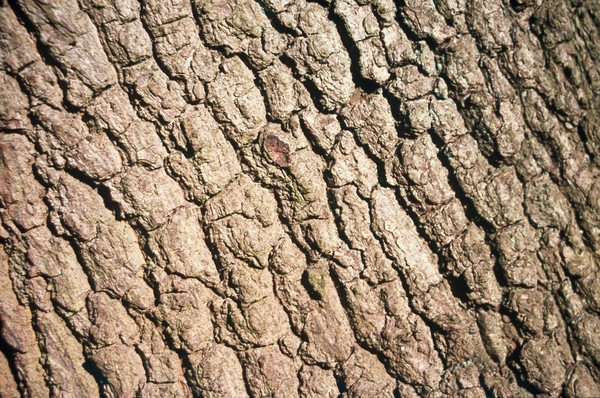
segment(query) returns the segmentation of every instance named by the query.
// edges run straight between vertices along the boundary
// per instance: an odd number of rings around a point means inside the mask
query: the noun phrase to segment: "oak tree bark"
[[[593,0],[145,0],[0,0],[0,397],[244,397],[443,397],[598,397],[600,389],[600,169],[600,5]]]

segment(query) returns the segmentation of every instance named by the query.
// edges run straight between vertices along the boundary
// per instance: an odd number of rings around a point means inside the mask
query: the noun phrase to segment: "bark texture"
[[[4,397],[271,397],[598,397],[600,389],[600,160],[600,5],[593,0],[145,0],[0,0],[0,395]]]

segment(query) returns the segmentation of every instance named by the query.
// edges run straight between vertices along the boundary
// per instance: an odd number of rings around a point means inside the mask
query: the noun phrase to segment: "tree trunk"
[[[121,397],[375,397],[598,397],[600,386],[600,160],[600,6],[596,0],[318,0],[145,0],[140,3],[128,0],[0,0],[0,329],[0,397]]]

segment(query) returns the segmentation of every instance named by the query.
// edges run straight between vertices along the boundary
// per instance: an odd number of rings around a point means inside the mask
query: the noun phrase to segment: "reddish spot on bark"
[[[291,159],[290,154],[289,145],[274,135],[270,135],[266,138],[264,146],[266,151],[270,157],[275,163],[281,167],[285,167],[289,165]]]
[[[348,101],[348,105],[351,106],[358,104],[361,101],[362,97],[361,90],[356,89]]]

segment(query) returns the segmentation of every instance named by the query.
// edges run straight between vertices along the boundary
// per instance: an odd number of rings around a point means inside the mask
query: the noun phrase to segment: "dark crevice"
[[[458,93],[459,89],[444,72],[440,76],[446,82],[449,92],[451,98],[455,104],[464,122],[468,132],[475,140],[480,151],[489,164],[496,169],[500,168],[507,161],[500,153],[496,135],[490,129],[486,123],[480,106],[474,103],[470,95],[462,96]]]
[[[251,383],[251,378],[252,376],[249,371],[247,366],[244,366],[243,361],[246,354],[245,352],[241,352],[236,350],[236,357],[242,369],[242,376],[244,384],[248,397],[252,397],[257,396],[252,392]],[[270,391],[272,395],[273,397],[273,391]]]
[[[278,215],[286,233],[292,238],[292,242],[298,246],[309,258],[310,251],[303,247],[300,241],[296,240],[294,234],[289,234],[289,221],[283,215],[282,196],[277,194],[277,186],[274,186],[262,180],[253,168],[251,162],[245,157],[244,150],[228,133],[223,132],[224,139],[230,144],[236,155],[238,161],[242,167],[243,173],[249,177],[254,182],[271,192],[274,188],[278,207]],[[221,47],[208,45],[203,38],[202,32],[200,32],[200,38],[206,46],[218,52],[226,58],[236,55],[253,74],[254,78],[254,84],[258,88],[265,103],[265,109],[268,110],[269,106],[266,100],[267,96],[265,90],[262,86],[261,80],[247,55],[243,53],[229,54],[229,51]],[[227,279],[226,273],[227,268],[220,256],[216,243],[213,238],[210,228],[210,223],[202,222],[201,224],[204,234],[204,241],[219,272],[222,282]],[[218,121],[217,115],[215,113],[214,106],[209,99],[207,105],[214,118]],[[293,333],[302,339],[301,335],[290,320],[290,326]],[[202,220],[206,220],[206,208],[203,204],[200,208],[202,215]],[[194,7],[194,17],[198,24],[199,16],[195,13],[197,12]],[[244,374],[244,384],[249,393],[248,387],[248,383]],[[289,311],[285,311],[288,316],[289,321],[290,317]],[[276,299],[281,303],[279,297],[275,295]],[[259,138],[252,144],[256,144],[260,138]],[[267,117],[270,118],[270,116],[267,111]]]
[[[105,387],[110,385],[110,383],[96,364],[92,359],[88,358],[82,365],[83,369],[91,375],[95,380],[98,385],[101,397],[107,397],[112,396],[105,392]]]
[[[104,203],[105,208],[112,212],[115,217],[115,220],[120,221],[128,219],[121,210],[120,204],[112,199],[112,196],[109,188],[105,185],[102,184],[98,186],[97,191],[99,195],[102,199]]]
[[[336,215],[335,209],[337,205],[337,202],[330,183],[328,183],[328,201],[331,212],[334,216],[336,225],[342,239],[349,247],[352,247],[350,238],[344,234],[341,225],[341,221]],[[335,265],[330,268],[330,274],[335,283],[339,298],[350,321],[350,315],[347,310],[352,307],[343,289],[343,283],[337,276],[334,269]],[[400,275],[404,291],[406,292],[411,311],[419,316],[429,328],[432,332],[432,338],[435,342],[435,338],[432,327],[437,327],[427,320],[423,314],[419,314],[413,307],[409,288],[401,272],[397,270]],[[389,360],[383,354],[368,346],[357,337],[357,334],[354,326],[351,327],[355,336],[355,340],[359,343],[361,347],[377,356],[379,361],[385,365],[388,372],[390,371]],[[380,161],[373,161],[377,168],[378,178],[381,185],[385,187],[387,185],[384,168]],[[383,246],[383,242],[377,238],[377,235],[372,231],[375,239],[379,241],[383,252],[390,261],[395,262],[393,258],[387,253]],[[362,147],[371,159],[375,159],[375,157],[366,146]],[[311,138],[310,129],[304,126],[307,133],[307,137]],[[441,351],[436,347],[440,359],[444,362]],[[324,158],[331,162],[331,157],[327,154],[323,154]],[[314,145],[312,150],[318,150],[318,145]],[[415,388],[422,389],[422,386],[415,386]],[[391,375],[394,377],[401,377],[398,375]],[[342,125],[344,120],[339,120]],[[393,189],[396,193],[398,189]],[[325,178],[326,183],[329,180]],[[350,322],[351,326],[354,323]]]
[[[158,52],[156,48],[156,37],[152,28],[148,24],[146,20],[146,16],[148,13],[146,1],[142,0],[140,2],[140,11],[139,20],[144,30],[148,35],[149,38],[151,38],[152,57],[161,71],[171,80],[177,81],[183,80],[182,77],[173,76],[168,67],[163,61],[161,56]],[[169,21],[172,22],[176,21]],[[165,23],[167,24],[170,22]],[[161,28],[162,26],[158,27]]]
[[[295,37],[299,36],[299,33],[292,29],[287,27],[282,23],[279,20],[277,13],[263,0],[256,0],[256,1],[263,12],[267,17],[274,28],[279,32],[283,34],[286,34],[290,36]]]
[[[347,51],[351,62],[350,66],[350,70],[354,84],[366,93],[374,93],[380,86],[378,83],[363,76],[360,70],[359,62],[361,55],[357,45],[352,38],[342,17],[336,14],[335,9],[335,0],[328,8],[329,18],[335,25],[344,47]]]
[[[339,235],[342,240],[350,249],[354,249],[353,244],[351,238],[347,234],[343,226],[343,222],[339,214],[336,210],[343,208],[338,202],[334,191],[338,189],[337,187],[332,187],[328,182],[327,197],[327,201],[337,229]],[[361,265],[366,268],[367,266],[364,252],[360,250],[361,261]]]
[[[425,41],[429,48],[433,50],[439,47],[435,40],[428,36],[422,36],[420,35],[412,29],[406,19],[405,13],[403,9],[407,7],[405,0],[395,0],[396,6],[397,6],[396,21],[401,29],[411,43],[416,43],[421,41]]]
[[[411,312],[419,317],[427,327],[429,329],[435,350],[445,370],[448,368],[447,359],[443,348],[445,344],[439,341],[449,334],[442,326],[438,324],[425,313],[416,309],[414,301],[416,296],[410,292],[413,290],[409,287],[408,278],[400,267],[396,265],[395,268],[397,272],[404,291],[407,293],[407,299]],[[381,241],[382,246],[385,244]]]
[[[424,393],[426,390],[425,386],[412,382],[396,372],[392,365],[395,359],[387,357],[383,352],[372,346],[367,342],[360,338],[352,318],[352,311],[348,311],[353,308],[353,307],[348,297],[346,285],[339,277],[335,269],[336,265],[331,264],[329,271],[329,274],[334,284],[339,299],[341,304],[344,309],[353,333],[355,340],[360,347],[366,351],[376,356],[379,362],[383,364],[387,373],[394,378],[405,384],[410,385],[418,391]]]
[[[422,225],[418,216],[410,207],[398,192],[398,188],[388,184],[383,163],[369,149],[367,145],[362,144],[356,137],[356,133],[354,133],[357,143],[365,152],[377,167],[378,177],[378,181],[381,186],[385,188],[392,189],[395,193],[397,198],[402,200],[399,204],[411,219],[416,227],[420,237],[424,239],[425,243],[429,245],[430,241],[422,229]],[[413,297],[410,293],[411,289],[402,270],[397,267],[396,268],[404,289],[407,294],[408,301],[412,312],[418,315],[428,327],[430,329],[434,343],[436,341],[435,335],[445,335],[444,331],[424,314],[415,309],[413,301]],[[434,344],[436,350],[441,361],[445,364],[445,358],[438,344]],[[384,243],[374,234],[375,238],[379,240],[385,254],[390,257],[395,264],[395,259],[386,251]],[[438,254],[436,257],[438,261],[438,267],[440,267],[443,256]],[[339,117],[341,125],[347,127],[341,117]],[[433,253],[436,254],[438,250],[434,250]]]
[[[517,385],[525,390],[535,397],[539,396],[544,393],[535,386],[528,381],[527,377],[527,373],[526,369],[521,366],[519,359],[521,356],[523,345],[520,345],[513,351],[508,355],[506,360],[507,366],[511,369],[513,373],[516,377]]]
[[[496,232],[496,227],[490,222],[479,215],[473,200],[464,190],[455,173],[447,153],[448,149],[442,139],[434,129],[430,129],[430,135],[431,139],[438,149],[438,158],[442,164],[448,171],[448,182],[454,193],[461,203],[467,219],[483,230],[485,233],[485,241],[490,250],[494,264],[492,268],[496,279],[501,287],[508,286],[508,282],[504,274],[504,271],[500,263],[501,253],[492,237]]]
[[[81,243],[71,236],[62,236],[70,245],[74,253],[79,264],[87,277],[89,285],[94,293],[99,291],[89,270],[85,260],[84,250]],[[98,188],[98,192],[104,201],[106,208],[110,210],[116,215],[120,213],[119,205],[111,199],[110,190],[101,184]],[[89,358],[83,366],[96,380],[101,390],[107,385],[109,385],[108,381],[104,378],[99,370]],[[149,269],[145,268],[145,275],[144,280],[153,290],[155,297],[155,305],[160,304],[160,293],[158,285],[152,282],[150,275],[147,275]],[[104,291],[108,296],[121,302],[124,307],[139,312],[137,308],[110,291]],[[146,261],[154,256],[147,246],[147,244],[143,244],[142,247]],[[38,174],[34,173],[42,186],[46,185]],[[76,336],[83,345],[87,344],[86,340]],[[132,228],[140,240],[138,229]],[[181,357],[181,356],[171,345],[170,349],[174,351]],[[45,200],[50,210],[52,205]],[[90,185],[88,181],[83,180],[82,183]],[[142,240],[147,243],[147,237],[144,236]],[[152,312],[148,312],[144,315],[150,316]],[[56,231],[52,232],[57,235]],[[190,380],[186,378],[186,381]]]
[[[558,169],[558,175],[550,171],[547,171],[552,181],[566,197],[574,210],[576,224],[583,233],[583,240],[588,248],[594,247],[592,244],[594,235],[584,221],[584,213],[587,204],[580,199],[587,196],[572,179],[568,179],[565,175],[565,165],[570,160],[563,157],[559,149],[554,141],[545,131],[541,131],[535,128],[528,119],[524,115],[524,122],[531,134],[530,139],[537,140],[548,153],[551,158]],[[527,106],[521,96],[521,104],[524,110]],[[587,153],[585,143],[582,148]]]
[[[414,209],[415,203],[418,203],[409,191],[401,189],[401,187],[392,185],[387,182],[387,178],[385,174],[385,166],[381,160],[371,151],[367,145],[357,142],[358,144],[365,152],[371,160],[377,166],[378,181],[381,186],[388,189],[392,189],[395,193],[396,199],[402,208],[411,219],[416,229],[418,234],[423,240],[430,250],[435,256],[438,264],[437,265],[440,271],[446,268],[445,264],[450,260],[443,252],[442,249],[435,240],[429,234],[426,230],[425,226],[420,214]],[[454,295],[464,303],[469,303],[469,300],[464,301],[462,295]],[[341,122],[344,127],[348,128],[342,118]],[[460,289],[452,290],[453,293],[459,293]],[[357,129],[349,128],[352,132]],[[451,172],[447,175],[452,176]],[[455,187],[454,191],[457,192]],[[411,200],[410,204],[408,200]]]
[[[564,274],[557,275],[560,271],[551,269],[553,267],[547,265],[541,253],[545,249],[551,250],[546,239],[542,238],[540,242],[541,248],[536,252],[536,256],[540,263],[542,269],[549,281],[554,281],[550,287],[549,292],[559,312],[564,328],[566,339],[572,356],[575,358],[582,355],[589,357],[586,350],[582,350],[583,345],[575,327],[575,322],[566,302],[561,304],[563,297],[562,289],[556,287],[555,283],[560,279],[561,284],[569,283],[574,292],[585,297],[585,293],[580,291],[577,278],[570,274],[564,263],[564,259],[554,266],[563,270]],[[566,231],[562,230],[560,233],[560,238],[562,242],[570,242]]]
[[[87,278],[87,281],[90,287],[93,291],[97,291],[95,284],[84,259],[83,249],[80,247],[81,243],[76,240],[73,236],[68,236],[60,233],[56,228],[48,217],[46,220],[48,230],[55,236],[64,239],[69,244],[72,249],[77,261]],[[50,189],[45,182],[39,175],[36,168],[34,175],[38,182],[47,189]],[[49,213],[54,210],[46,195],[43,200],[48,208]]]
[[[399,186],[393,188],[397,201],[411,219],[416,229],[418,234],[423,240],[429,248],[432,253],[438,257],[438,269],[443,269],[442,261],[446,261],[445,257],[442,253],[442,248],[439,244],[427,231],[425,226],[426,224],[422,219],[422,215],[415,209],[421,205],[410,190]]]
[[[184,143],[176,144],[176,149],[188,160],[193,160],[196,153],[195,149],[194,149],[192,144],[189,139],[190,133],[185,131],[183,123],[181,122],[180,127],[184,137]],[[177,142],[173,133],[172,132],[169,136],[172,142]],[[176,178],[171,175],[175,173],[170,173],[170,177],[176,180]],[[174,125],[172,128],[173,129],[177,128]],[[167,163],[168,161],[166,158],[165,160]],[[174,122],[178,123],[179,121]]]
[[[382,96],[385,98],[389,105],[390,111],[395,121],[395,125],[398,137],[405,138],[414,138],[417,136],[411,133],[409,128],[407,128],[407,116],[402,111],[402,101],[395,96],[387,89],[382,89]]]
[[[447,275],[445,277],[447,281],[453,296],[458,298],[461,302],[465,303],[469,303],[470,301],[468,294],[471,291],[462,274],[458,277],[454,277]]]
[[[320,156],[324,161],[328,165],[324,173],[324,180],[330,187],[329,174],[329,164],[331,160],[331,156],[326,150],[326,149],[320,146],[316,137],[312,134],[311,130],[304,117],[299,117],[300,123],[300,127],[303,133],[310,145],[313,152]]]
[[[345,396],[347,394],[348,390],[345,377],[341,369],[337,369],[334,373],[336,384],[338,388],[339,393],[338,397],[340,398]]]
[[[499,152],[497,140],[496,136],[493,134],[483,120],[482,115],[473,115],[473,117],[466,117],[466,114],[471,116],[469,110],[472,110],[476,114],[480,112],[470,107],[468,99],[465,105],[463,117],[469,125],[468,129],[473,137],[475,139],[482,154],[486,159],[490,165],[496,169],[500,168],[505,161]]]
[[[74,106],[67,101],[68,83],[61,77],[66,76],[67,72],[62,64],[56,60],[48,46],[42,43],[39,37],[40,34],[34,23],[28,17],[20,4],[15,1],[9,1],[8,3],[17,17],[35,41],[35,48],[45,64],[60,72],[63,76],[60,76],[55,73],[57,80],[59,86],[63,92],[63,99],[62,104],[65,110],[72,113],[78,112],[79,108]]]
[[[528,7],[528,5],[526,1],[520,0],[509,0],[509,3],[513,10],[519,13],[527,9]]]
[[[483,229],[488,234],[494,233],[496,229],[493,224],[480,216],[472,199],[464,190],[453,171],[454,169],[450,162],[447,152],[448,150],[441,136],[439,136],[435,130],[431,128],[430,133],[431,139],[438,149],[438,158],[444,167],[448,170],[448,182],[453,191],[462,204],[467,218]]]
[[[308,4],[309,3],[313,3],[317,4],[326,9],[328,9],[332,1],[330,0],[306,0]]]
[[[301,82],[310,95],[313,101],[315,108],[320,112],[324,114],[329,114],[334,113],[330,110],[327,110],[323,105],[321,99],[323,98],[323,94],[316,85],[313,80],[306,76],[299,73],[297,67],[295,60],[284,53],[278,59],[291,70],[294,78]]]
[[[580,140],[587,155],[590,159],[590,161],[598,166],[596,157],[589,146],[593,145],[597,145],[599,144],[594,142],[590,143],[588,138],[588,133],[585,128],[593,129],[593,126],[589,126],[589,121],[586,115],[577,126],[577,133]]]
[[[160,331],[160,334],[167,348],[178,356],[183,372],[184,379],[187,385],[194,397],[199,396],[193,387],[192,380],[194,380],[194,368],[189,358],[188,353],[181,349],[176,348],[176,344],[174,340],[167,330],[172,328],[166,321],[160,321],[153,316],[152,312],[148,312],[144,314],[147,319],[157,326]]]
[[[481,386],[484,392],[486,398],[495,398],[496,394],[494,392],[493,388],[486,383],[485,378],[483,374],[479,374],[479,383]]]
[[[146,282],[153,291],[154,299],[153,305],[158,308],[161,304],[161,294],[159,282],[156,277],[154,273],[150,270],[145,269],[144,272],[145,273],[144,278]]]
[[[4,328],[5,321],[0,316],[0,352],[6,359],[8,363],[12,378],[14,380],[20,394],[21,398],[25,398],[27,395],[25,391],[26,387],[25,388],[26,381],[22,380],[19,376],[21,373],[17,367],[16,358],[18,351],[7,343],[3,337],[1,332]],[[3,377],[9,377],[9,375],[3,375]],[[8,288],[7,286],[2,288]]]

